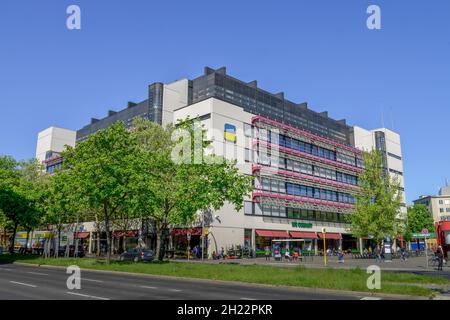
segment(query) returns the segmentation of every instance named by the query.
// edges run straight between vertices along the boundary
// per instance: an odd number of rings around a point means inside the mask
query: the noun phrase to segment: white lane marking
[[[40,275],[47,276],[49,275],[45,273],[33,272],[27,272],[27,273],[35,275]]]
[[[82,278],[82,281],[94,282],[103,283],[103,281],[99,280],[86,278]]]
[[[66,294],[74,295],[83,297],[95,299],[102,300],[111,300],[108,298],[95,296],[78,293],[72,292],[66,292]]]
[[[177,289],[168,289],[169,291],[176,292],[180,292],[183,290]]]
[[[381,300],[381,298],[375,297],[364,297],[359,300]]]
[[[12,269],[0,267],[0,270],[11,271],[12,271]]]
[[[138,287],[149,289],[158,289],[158,287],[148,286],[140,286]]]
[[[26,286],[35,288],[38,286],[34,285],[25,283],[13,281],[9,281],[10,283]]]
[[[258,300],[253,298],[242,297],[242,298],[239,299],[241,300]]]

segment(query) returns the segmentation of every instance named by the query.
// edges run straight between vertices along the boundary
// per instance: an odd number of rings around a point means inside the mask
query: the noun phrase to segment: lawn
[[[112,262],[108,264],[103,260],[85,258],[79,259],[68,258],[46,259],[30,256],[16,256],[2,255],[0,259],[0,263],[16,262],[24,262],[33,264],[62,266],[77,265],[82,268],[89,269],[117,271],[193,278],[233,281],[261,284],[278,285],[345,290],[366,292],[370,292],[366,285],[368,275],[365,270],[359,269],[346,270],[340,269],[321,269],[305,268],[301,266],[293,268],[285,268],[273,266],[258,265],[216,264],[209,264],[174,262],[152,263]],[[426,284],[449,285],[447,278],[426,276],[404,273],[386,273],[381,274],[381,290],[374,290],[377,292],[412,295],[427,296],[432,295],[432,290],[415,284]]]

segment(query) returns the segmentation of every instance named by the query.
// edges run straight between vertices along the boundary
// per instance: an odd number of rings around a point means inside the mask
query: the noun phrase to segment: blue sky
[[[287,98],[296,102],[307,101],[310,107],[317,111],[327,110],[332,118],[346,118],[348,123],[371,129],[380,127],[383,112],[385,126],[400,132],[402,139],[407,197],[409,202],[422,194],[435,194],[450,172],[450,0],[389,1],[379,0],[314,0],[247,1],[237,0],[156,1],[54,0],[39,1],[1,0],[0,8],[0,154],[8,154],[20,159],[34,157],[37,132],[53,125],[77,130],[88,123],[91,117],[104,117],[109,109],[120,110],[128,102],[146,99],[147,85],[155,81],[169,82],[184,77],[192,78],[202,74],[204,66],[219,67],[225,65],[232,76],[249,81],[257,79],[260,87],[272,92],[284,91]],[[69,31],[66,27],[66,7],[72,4],[80,5],[82,14],[82,30]],[[382,31],[368,30],[366,26],[366,9],[371,4],[380,5],[382,14]]]

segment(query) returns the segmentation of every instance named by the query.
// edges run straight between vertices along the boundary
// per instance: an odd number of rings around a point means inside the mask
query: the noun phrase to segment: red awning
[[[112,234],[112,236],[116,238],[127,237],[137,237],[138,233],[138,231],[134,230],[130,230],[126,231],[114,231]]]
[[[294,238],[302,238],[311,239],[315,239],[317,238],[317,234],[314,232],[307,232],[293,231],[289,231],[290,235]]]
[[[84,239],[89,237],[90,236],[90,232],[76,232],[74,235],[75,238],[78,239]]]
[[[194,228],[173,228],[171,234],[174,236],[182,235],[186,235],[189,233],[193,236],[200,236],[202,233],[202,229],[201,227],[198,227]]]
[[[342,235],[339,233],[329,233],[327,232],[325,236],[326,239],[338,240],[342,239]],[[323,233],[319,232],[317,234],[320,239],[324,238],[323,237]]]
[[[268,230],[255,230],[257,236],[265,237],[280,238],[289,238],[289,236],[287,232],[286,231]]]

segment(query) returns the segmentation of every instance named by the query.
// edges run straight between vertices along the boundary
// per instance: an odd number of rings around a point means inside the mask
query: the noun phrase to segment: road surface
[[[131,275],[120,273],[101,272],[84,270],[81,271],[81,289],[68,290],[66,282],[69,276],[65,269],[11,264],[1,264],[0,269],[0,300],[26,299],[37,300],[57,299],[55,300],[78,299],[101,300],[131,299],[138,300],[261,300],[290,300],[294,299],[335,300],[357,300],[378,299],[354,293],[348,293],[319,290],[275,287],[188,279],[181,279],[143,275]]]

